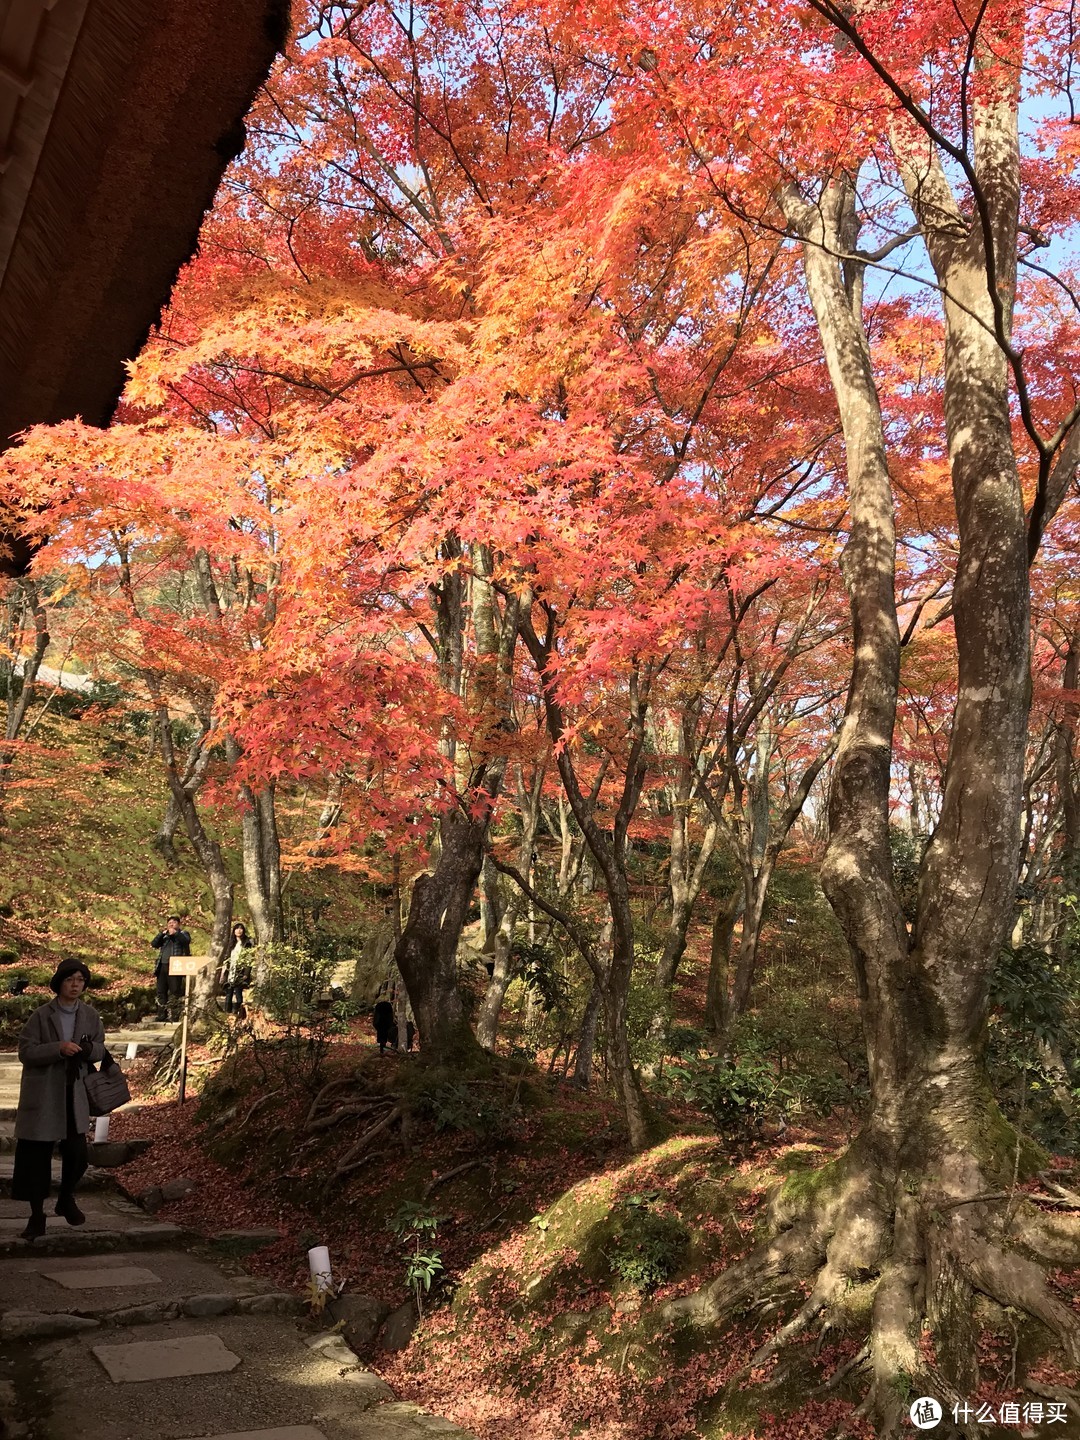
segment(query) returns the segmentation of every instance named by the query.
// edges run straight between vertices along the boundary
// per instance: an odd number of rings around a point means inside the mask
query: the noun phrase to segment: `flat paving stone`
[[[231,1433],[219,1436],[207,1437],[207,1440],[328,1440],[323,1432],[311,1426],[305,1425],[298,1425]]]
[[[116,1288],[161,1284],[161,1277],[149,1269],[135,1266],[99,1267],[77,1269],[69,1268],[44,1270],[40,1272],[48,1279],[68,1289],[77,1290],[96,1288]]]
[[[228,1349],[217,1334],[201,1334],[177,1338],[90,1347],[114,1383],[133,1383],[221,1373],[230,1371],[240,1364],[240,1357]]]

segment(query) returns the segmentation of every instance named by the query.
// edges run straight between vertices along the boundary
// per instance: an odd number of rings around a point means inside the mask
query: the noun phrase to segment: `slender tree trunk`
[[[486,1050],[493,1051],[497,1040],[499,1020],[507,991],[513,977],[513,942],[521,900],[516,892],[509,899],[503,912],[499,929],[493,938],[493,970],[477,1015],[476,1036],[478,1043]]]
[[[726,1035],[730,1021],[729,990],[730,955],[734,929],[744,905],[744,894],[741,886],[718,906],[712,926],[704,1026],[707,1033],[719,1039]]]
[[[189,747],[180,775],[181,785],[193,797],[203,785],[210,758],[210,748],[203,743],[210,722],[204,721],[200,726],[199,732]],[[171,864],[179,863],[175,849],[175,834],[182,822],[181,810],[170,789],[160,827],[153,843],[155,849]]]
[[[160,745],[170,791],[177,805],[188,837],[210,886],[214,904],[214,915],[210,947],[211,963],[199,977],[195,987],[194,1012],[198,1018],[213,1019],[217,1015],[216,995],[217,975],[224,963],[230,949],[234,889],[226,868],[220,844],[206,832],[193,795],[185,789],[175,756],[168,710],[164,705],[158,707],[158,722]]]
[[[7,642],[10,658],[0,661],[0,676],[4,683],[6,703],[4,741],[0,746],[0,828],[4,822],[5,792],[17,751],[17,744],[33,695],[38,674],[50,641],[47,610],[41,599],[36,583],[27,576],[13,582],[8,610],[9,614]],[[22,662],[21,674],[16,669],[22,648],[26,616],[32,621],[34,636],[30,652]]]
[[[749,896],[743,910],[742,931],[730,1004],[729,1019],[743,1014],[748,1009],[758,959],[766,900],[774,866],[767,861],[763,861],[759,869],[749,877],[745,893]]]
[[[583,1014],[577,1040],[573,1080],[574,1086],[586,1091],[592,1083],[595,1051],[599,1019],[603,998],[598,984],[594,982],[589,994]]]

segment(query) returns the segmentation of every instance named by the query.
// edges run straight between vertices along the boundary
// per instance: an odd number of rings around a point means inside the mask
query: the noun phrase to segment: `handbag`
[[[97,1070],[92,1064],[83,1078],[91,1117],[108,1114],[132,1100],[131,1093],[122,1070],[107,1049]]]

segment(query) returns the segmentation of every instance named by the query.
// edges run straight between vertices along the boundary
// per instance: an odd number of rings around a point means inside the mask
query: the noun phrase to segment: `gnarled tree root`
[[[793,1206],[787,1199],[773,1210],[782,1228],[697,1293],[666,1305],[661,1315],[669,1321],[716,1328],[765,1296],[796,1290],[805,1296],[795,1311],[757,1350],[728,1387],[742,1386],[748,1376],[815,1326],[846,1328],[845,1298],[854,1291],[872,1299],[865,1345],[823,1383],[834,1394],[840,1381],[866,1366],[870,1384],[857,1412],[876,1421],[879,1436],[889,1440],[907,1431],[910,1399],[921,1394],[935,1397],[951,1422],[954,1405],[958,1412],[957,1429],[971,1440],[985,1434],[968,1405],[978,1386],[976,1296],[1030,1315],[1049,1331],[1069,1367],[1080,1367],[1080,1316],[1055,1295],[1044,1266],[1072,1262],[1080,1252],[1080,1215],[1048,1214],[1021,1193],[992,1191],[971,1161],[963,1160],[915,1183],[910,1177],[888,1183],[854,1148]],[[1042,1394],[1046,1387],[1031,1382],[1032,1393]]]

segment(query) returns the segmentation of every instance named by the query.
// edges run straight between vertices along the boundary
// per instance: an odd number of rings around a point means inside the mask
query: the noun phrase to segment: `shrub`
[[[501,1140],[511,1132],[516,1116],[515,1108],[500,1094],[470,1086],[467,1081],[442,1078],[436,1074],[430,1077],[422,1076],[415,1090],[413,1103],[417,1114],[431,1121],[437,1131],[470,1131],[480,1140]]]
[[[1080,1100],[1080,1058],[1075,1021],[1080,993],[1080,970],[1071,951],[1061,959],[1029,943],[1003,950],[999,955],[991,985],[992,1014],[988,1058],[993,1085],[1007,1115],[1044,1144],[1063,1153],[1075,1153],[1078,1144],[1074,1115]]]
[[[701,1059],[684,1066],[673,1078],[686,1097],[707,1114],[721,1135],[736,1138],[747,1138],[758,1133],[767,1119],[783,1118],[795,1099],[795,1090],[788,1078],[781,1075],[764,1059],[751,1055],[732,1060],[724,1056]]]
[[[633,1195],[623,1200],[617,1208],[608,1257],[613,1272],[618,1278],[646,1294],[673,1276],[680,1266],[690,1240],[689,1230],[678,1218],[657,1213],[651,1207],[654,1195]]]

